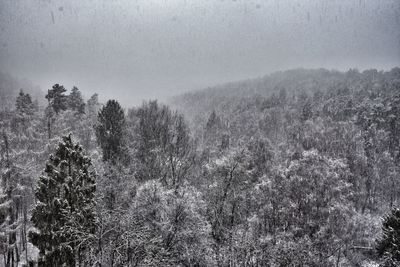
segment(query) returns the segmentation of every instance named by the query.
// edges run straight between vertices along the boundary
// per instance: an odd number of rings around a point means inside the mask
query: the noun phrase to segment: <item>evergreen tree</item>
[[[66,90],[62,85],[56,84],[51,88],[53,89],[48,90],[48,94],[46,96],[47,101],[48,99],[49,107],[50,107],[58,114],[59,112],[67,109],[67,97],[65,94]]]
[[[67,266],[74,266],[78,263],[81,264],[84,251],[89,247],[87,245],[93,236],[95,228],[95,216],[94,211],[95,205],[94,196],[96,188],[95,183],[95,175],[91,168],[91,161],[89,157],[84,156],[82,147],[72,141],[71,135],[62,138],[62,142],[60,142],[56,151],[55,155],[51,155],[45,169],[45,174],[39,178],[38,185],[35,194],[37,199],[37,203],[32,214],[32,221],[38,232],[30,232],[30,238],[32,243],[40,249],[40,266]]]
[[[21,88],[19,95],[17,96],[16,103],[16,109],[19,114],[24,115],[31,115],[34,113],[35,107],[32,101],[31,96],[27,93],[25,94]]]
[[[125,127],[125,117],[124,112],[119,103],[115,100],[109,100],[106,105],[102,108],[98,114],[98,123],[96,127],[96,133],[97,141],[101,148],[103,153],[103,161],[114,160],[120,158],[123,153],[123,139]]]
[[[74,86],[69,96],[68,97],[68,105],[70,109],[77,112],[77,113],[81,114],[85,113],[85,104],[82,97],[81,93],[77,87],[75,86]]]
[[[379,256],[383,258],[382,266],[387,267],[394,267],[400,265],[400,209],[393,209],[390,215],[385,218],[382,228],[383,234],[382,238],[377,242],[377,251]]]
[[[48,107],[47,107],[45,112],[47,120],[47,126],[48,138],[51,139],[52,133],[52,125],[54,121],[54,111],[57,115],[60,111],[66,110],[67,108],[67,97],[64,93],[66,92],[66,90],[62,85],[56,84],[51,88],[53,89],[48,90],[48,95],[47,93],[46,98],[48,101]]]

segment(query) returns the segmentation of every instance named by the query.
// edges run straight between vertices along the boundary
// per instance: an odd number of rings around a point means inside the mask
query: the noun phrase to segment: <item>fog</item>
[[[21,78],[27,78],[45,90],[57,82],[71,88],[74,84],[81,89],[86,97],[95,92],[99,93],[102,99],[115,98],[125,105],[137,104],[148,98],[157,98],[162,100],[171,95],[216,84],[260,76],[274,71],[301,67],[345,70],[351,68],[365,69],[369,68],[386,69],[400,65],[400,1],[396,0],[330,0],[325,1],[307,0],[303,1],[253,0],[107,0],[100,1],[78,0],[59,1],[53,0],[28,1],[15,0],[0,0],[0,70]]]

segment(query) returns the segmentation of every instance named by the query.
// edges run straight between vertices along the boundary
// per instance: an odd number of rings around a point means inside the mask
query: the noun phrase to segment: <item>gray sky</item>
[[[45,90],[55,83],[63,84],[69,89],[74,85],[78,86],[86,97],[97,91],[103,99],[116,98],[126,105],[135,105],[148,98],[162,98],[185,91],[225,82],[260,76],[278,70],[301,67],[312,68],[321,67],[345,70],[354,67],[361,69],[371,68],[386,69],[400,65],[400,1],[394,0],[147,0],[0,0],[0,69],[17,77],[27,78]]]

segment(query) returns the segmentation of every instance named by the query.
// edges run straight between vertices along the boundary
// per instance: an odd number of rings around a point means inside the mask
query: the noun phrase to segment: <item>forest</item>
[[[85,100],[85,89],[54,84],[44,92],[29,83],[0,72],[0,266],[10,267],[23,266],[57,267],[82,266],[114,267],[123,266],[196,266],[347,267],[400,266],[400,67],[384,71],[373,69],[340,71],[321,69],[297,69],[273,73],[263,77],[230,83],[177,95],[164,103],[154,100],[145,101],[139,106],[124,107],[116,98],[101,102],[97,93]]]

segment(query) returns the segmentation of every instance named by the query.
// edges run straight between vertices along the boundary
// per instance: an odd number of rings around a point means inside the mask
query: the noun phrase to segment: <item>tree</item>
[[[131,238],[131,245],[137,253],[130,257],[135,258],[139,266],[155,266],[214,266],[210,252],[210,226],[204,217],[206,206],[202,198],[202,194],[193,187],[187,186],[178,193],[173,189],[167,189],[158,181],[152,180],[144,183],[138,188],[136,197],[133,199],[134,204],[130,211],[137,216],[135,222],[143,225],[140,229],[148,229],[149,233],[147,236],[141,235],[145,242],[138,240],[139,232]],[[140,241],[144,243],[138,247]]]
[[[22,89],[21,89],[19,94],[16,99],[16,109],[19,114],[24,115],[32,115],[34,112],[35,108],[30,95],[27,93],[25,94]]]
[[[287,92],[285,88],[283,86],[281,89],[280,87],[279,94],[279,100],[280,104],[282,107],[286,104],[287,100]]]
[[[312,110],[312,104],[310,100],[308,98],[304,104],[303,104],[301,112],[300,119],[303,123],[304,122],[312,118],[313,113]]]
[[[135,124],[135,156],[138,162],[137,171],[137,176],[139,180],[160,179],[164,185],[168,185],[177,188],[181,186],[193,165],[193,146],[189,134],[189,130],[182,115],[171,111],[166,105],[158,105],[156,101],[151,101],[143,104],[137,111],[132,111],[129,118],[137,117],[137,121]]]
[[[138,119],[135,124],[136,142],[135,146],[136,150],[135,157],[139,163],[138,166],[137,175],[139,180],[144,181],[152,179],[164,179],[167,175],[164,158],[166,149],[170,139],[171,112],[168,107],[158,105],[157,101],[149,101],[148,103],[144,103],[139,109],[130,114]]]
[[[127,252],[126,246],[129,245],[130,240],[123,239],[130,229],[124,227],[123,221],[126,216],[127,208],[132,201],[132,197],[136,191],[135,185],[127,174],[123,165],[118,162],[103,162],[98,170],[98,177],[96,199],[97,197],[96,206],[96,236],[94,262],[99,266],[127,266],[122,262],[127,259],[124,254]],[[135,225],[137,221],[133,218],[130,218],[132,224]],[[135,228],[133,235],[140,233]]]
[[[8,267],[14,267],[20,260],[20,254],[17,242],[17,232],[20,225],[19,216],[20,212],[19,211],[21,204],[18,200],[21,196],[19,180],[19,174],[16,166],[11,161],[9,138],[5,132],[3,131],[2,135],[3,143],[1,148],[0,169],[2,175],[1,180],[1,188],[4,192],[1,197],[0,222],[1,240],[5,249],[4,254],[4,264]]]
[[[387,267],[394,267],[400,265],[400,248],[399,250],[400,244],[400,209],[397,208],[392,210],[391,214],[384,219],[382,228],[383,234],[380,240],[377,241],[377,252],[379,256],[384,260],[382,266]]]
[[[124,144],[125,118],[124,112],[122,108],[119,103],[115,100],[109,100],[106,105],[102,108],[98,114],[98,123],[96,127],[96,133],[97,141],[101,148],[103,153],[103,161],[115,160],[117,158],[121,158],[123,153]]]
[[[48,101],[48,106],[45,111],[46,116],[47,120],[47,124],[48,138],[51,139],[52,131],[52,124],[54,121],[54,111],[56,115],[57,114],[61,111],[66,110],[67,108],[67,97],[64,93],[66,92],[66,90],[62,85],[57,84],[53,85],[52,89],[48,90],[48,94],[45,96]]]
[[[81,114],[85,113],[85,104],[82,97],[81,93],[77,87],[75,85],[72,89],[72,90],[68,97],[68,105],[71,110],[75,111],[79,114]]]
[[[95,181],[95,174],[91,169],[91,159],[85,156],[80,145],[73,142],[71,135],[63,137],[56,150],[55,155],[51,155],[45,169],[45,174],[39,178],[38,185],[35,194],[37,199],[37,203],[33,210],[31,220],[38,231],[36,232],[30,232],[30,238],[32,243],[40,249],[40,266],[61,266],[65,263],[69,266],[73,266],[77,263],[81,264],[83,258],[83,254],[88,247],[88,243],[93,236],[95,228],[95,215],[94,211],[95,205],[94,196],[96,188]]]
[[[213,110],[208,119],[206,125],[206,130],[210,130],[214,125],[218,125],[220,123],[219,118],[216,114],[215,110]]]
[[[228,139],[224,140],[225,136],[229,136],[225,133],[223,133],[224,131],[223,122],[221,118],[217,115],[215,111],[212,111],[212,112],[209,116],[204,129],[204,133],[203,138],[204,138],[204,142],[207,146],[211,147],[215,146],[216,147],[219,142],[222,141],[222,143],[226,142],[227,140]],[[226,145],[226,143],[221,145]]]
[[[30,214],[28,215],[30,207],[34,200],[33,191],[34,177],[39,173],[38,162],[42,161],[42,157],[45,153],[41,132],[40,118],[35,114],[27,116],[14,113],[1,114],[0,127],[0,185],[1,189],[0,200],[0,253],[3,254],[3,260],[0,259],[0,266],[14,266],[25,263],[29,256],[36,254],[27,252],[27,231]]]
[[[90,114],[97,114],[100,106],[98,99],[98,94],[96,93],[94,94],[93,94],[87,102],[87,107],[89,115]]]
[[[67,97],[64,93],[66,92],[66,90],[62,85],[56,84],[54,85],[53,85],[52,89],[48,90],[48,94],[46,95],[46,99],[48,99],[49,106],[58,114],[59,112],[67,109]]]

